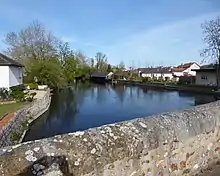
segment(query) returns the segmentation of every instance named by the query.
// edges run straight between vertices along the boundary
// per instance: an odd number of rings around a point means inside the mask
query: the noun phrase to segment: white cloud
[[[124,60],[126,64],[130,64],[132,59],[136,64],[142,62],[140,63],[150,62],[156,64],[161,64],[162,61],[166,65],[173,64],[177,64],[181,62],[192,61],[200,61],[199,49],[200,51],[204,46],[202,39],[202,32],[200,26],[204,21],[216,18],[220,13],[216,12],[184,20],[171,24],[166,24],[161,26],[157,26],[137,34],[135,34],[120,41],[111,46],[110,46],[105,49],[109,52],[110,59],[120,60]]]

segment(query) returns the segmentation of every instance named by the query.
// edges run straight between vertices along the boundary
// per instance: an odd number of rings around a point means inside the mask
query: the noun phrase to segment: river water
[[[200,104],[206,103],[215,100],[210,96],[174,91],[156,90],[148,89],[136,86],[127,86],[121,85],[113,86],[108,84],[104,85],[90,84],[80,84],[60,90],[59,92],[54,93],[50,109],[33,123],[25,137],[24,141],[39,139],[65,133],[73,132],[116,122],[128,120],[140,117],[144,117],[165,112],[183,109]]]

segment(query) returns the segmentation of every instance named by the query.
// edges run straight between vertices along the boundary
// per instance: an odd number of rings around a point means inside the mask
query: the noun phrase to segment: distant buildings
[[[172,79],[179,80],[179,77],[184,76],[196,76],[196,71],[194,71],[192,70],[199,69],[200,69],[200,67],[197,63],[191,62],[193,63],[188,63],[182,64],[178,66],[174,67],[164,67],[146,68],[141,68],[137,69],[140,74],[141,77],[147,77],[153,79],[157,79],[170,80]]]
[[[138,69],[141,77],[146,77],[154,79],[158,79],[163,78],[161,79],[168,80],[173,78],[173,77],[171,69],[171,67],[158,67],[154,68],[142,68]]]

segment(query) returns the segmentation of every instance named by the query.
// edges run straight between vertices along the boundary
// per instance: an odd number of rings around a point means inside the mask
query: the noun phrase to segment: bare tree
[[[121,61],[118,66],[117,66],[120,71],[126,70],[125,69],[125,65],[123,61]]]
[[[43,25],[37,21],[33,21],[27,28],[23,29],[18,32],[11,32],[6,35],[5,42],[8,47],[6,51],[5,52],[13,58],[19,61],[24,64],[29,60],[32,59],[46,59],[46,58],[55,56],[57,54],[57,50],[59,46],[60,42],[51,32],[47,32]]]
[[[79,63],[79,64],[84,65],[86,65],[88,61],[86,55],[81,51],[76,51],[75,54],[76,57]]]
[[[207,49],[206,47],[201,53],[201,57],[202,56],[206,58],[209,57],[214,60],[217,64],[217,84],[219,88],[219,82],[220,84],[219,77],[219,73],[220,66],[219,68],[220,60],[220,17],[218,17],[214,20],[208,21],[202,24],[201,27],[203,31],[204,36],[204,40],[207,45]]]
[[[106,55],[100,52],[99,52],[98,53],[97,52],[95,57],[96,61],[96,67],[97,71],[106,71],[108,66],[108,64]]]

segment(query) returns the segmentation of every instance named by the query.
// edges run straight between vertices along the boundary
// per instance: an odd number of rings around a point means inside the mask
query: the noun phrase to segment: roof
[[[215,72],[217,70],[214,68],[201,68],[199,69],[194,69],[191,71],[202,72]]]
[[[143,73],[171,73],[171,68],[169,67],[157,67],[155,68],[139,68],[138,70]]]
[[[0,66],[12,66],[23,67],[23,65],[16,61],[12,59],[7,56],[2,54],[1,52],[0,54]]]
[[[103,78],[107,76],[108,76],[109,73],[107,72],[93,72],[91,75],[91,77],[98,77]]]
[[[197,64],[195,62],[192,62],[188,63],[182,64],[178,66],[173,68],[172,71],[175,72],[182,72],[187,69],[194,64]]]

